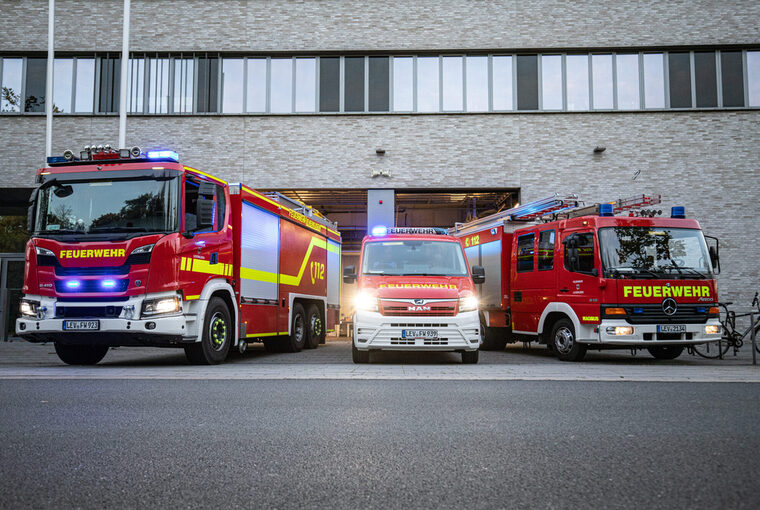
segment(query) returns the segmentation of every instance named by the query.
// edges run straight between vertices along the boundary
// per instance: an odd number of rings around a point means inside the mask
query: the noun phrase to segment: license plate
[[[63,323],[63,330],[99,330],[99,320],[65,320]]]
[[[438,338],[438,331],[431,329],[424,329],[420,330],[402,330],[402,338]]]
[[[686,325],[657,325],[657,333],[682,333],[686,332]]]

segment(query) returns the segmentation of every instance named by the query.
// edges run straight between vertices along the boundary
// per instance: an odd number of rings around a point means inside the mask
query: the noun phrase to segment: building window
[[[589,59],[587,55],[566,55],[566,82],[567,104],[567,110],[572,111],[581,111],[589,109],[589,74],[588,63]]]
[[[561,55],[541,55],[541,70],[542,110],[563,110],[563,98],[562,59]]]
[[[45,112],[45,107],[46,79],[47,63],[46,59],[42,58],[27,58],[26,67],[25,112]]]
[[[536,55],[518,55],[516,64],[517,84],[517,110],[538,110],[538,64]]]
[[[92,113],[94,104],[95,80],[95,59],[89,58],[76,58],[76,64],[75,103],[73,106],[74,111],[78,113]]]
[[[393,62],[393,110],[396,111],[408,112],[414,109],[413,91],[414,83],[413,67],[414,63],[412,57],[394,57]]]
[[[193,113],[194,84],[194,60],[189,58],[180,58],[174,60],[174,94],[173,109],[174,113]]]
[[[376,112],[385,112],[389,111],[389,57],[369,57],[369,111]]]
[[[645,108],[665,108],[665,102],[664,59],[663,54],[643,54],[643,61],[644,89],[644,104]]]
[[[635,110],[640,109],[639,61],[637,54],[617,54],[616,59],[617,97],[617,107],[621,110]]]
[[[0,110],[4,112],[21,112],[22,76],[23,60],[20,58],[2,58],[2,96],[0,106]]]
[[[669,84],[670,104],[671,108],[688,108],[692,107],[691,88],[691,74],[690,53],[668,53],[669,75]]]
[[[167,58],[150,59],[150,84],[148,92],[148,113],[160,113],[164,114],[169,113],[169,66],[170,60]]]
[[[338,112],[340,108],[340,57],[322,57],[320,60],[320,74],[319,78],[320,96],[320,112]]]
[[[288,113],[292,112],[293,104],[293,90],[292,86],[293,76],[293,63],[292,59],[273,58],[270,62],[270,77],[271,81],[270,90],[270,113]]]
[[[267,60],[262,58],[249,58],[247,61],[247,70],[246,107],[246,111],[252,113],[262,113],[266,112],[267,95]]]
[[[514,109],[513,94],[513,75],[512,56],[494,56],[492,59],[492,106],[494,111],[508,111]]]
[[[748,90],[749,106],[760,106],[760,51],[755,51],[751,52],[747,52],[747,72]]]
[[[102,113],[111,113],[118,112],[119,102],[120,72],[120,58],[100,58],[100,65],[99,74],[100,74],[98,111]]]
[[[739,51],[721,51],[721,78],[723,107],[742,107],[745,105],[744,100],[744,85],[743,74],[742,53]]]
[[[696,107],[718,107],[717,94],[717,84],[716,61],[715,52],[694,52],[694,59],[695,86],[696,94]]]
[[[145,66],[145,59],[139,59],[133,58],[129,60],[128,71],[128,111],[131,113],[143,113],[144,109],[143,98],[144,98]]]
[[[57,113],[70,113],[72,109],[73,75],[74,68],[73,59],[54,59],[54,76],[53,81],[54,87],[53,91],[54,107],[53,111]]]
[[[439,57],[417,57],[417,71],[416,75],[417,87],[416,91],[417,107],[417,112],[435,112],[439,111],[439,100],[440,96],[439,91]]]
[[[344,62],[344,111],[349,112],[361,112],[365,111],[365,57],[345,57]]]
[[[197,60],[197,80],[196,99],[197,111],[203,113],[218,113],[219,70],[219,58],[215,57],[204,57]]]
[[[484,56],[474,56],[472,57],[466,57],[466,110],[472,112],[484,112],[489,110],[489,102],[488,63],[488,57]],[[510,78],[510,90],[511,88],[511,76]]]
[[[295,93],[295,112],[315,112],[316,104],[316,59],[312,58],[296,58]]]
[[[463,57],[459,56],[446,56],[442,58],[442,111],[463,111],[464,107],[464,97],[463,84],[464,80],[463,67]]]
[[[613,64],[612,55],[592,55],[593,108],[601,110],[610,110],[614,108],[613,71]]]
[[[244,62],[242,58],[229,58],[222,61],[222,113],[240,113],[244,112],[243,105]]]

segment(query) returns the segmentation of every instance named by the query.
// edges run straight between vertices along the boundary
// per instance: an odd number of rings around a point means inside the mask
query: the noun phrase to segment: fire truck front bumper
[[[143,298],[132,298],[128,301],[111,303],[103,302],[82,303],[58,302],[54,299],[34,297],[39,303],[37,316],[23,315],[16,320],[16,334],[27,341],[34,342],[57,342],[74,345],[141,346],[173,346],[196,341],[194,315],[184,314],[181,308],[179,312],[140,317]]]
[[[461,313],[455,316],[385,316],[377,312],[357,311],[354,318],[354,345],[360,350],[439,351],[473,351],[478,349],[481,343],[479,318],[477,311]]]
[[[623,320],[602,320],[598,327],[598,333],[587,340],[581,338],[577,341],[584,343],[625,346],[679,345],[693,345],[720,340],[722,329],[717,317],[701,324],[631,324]]]

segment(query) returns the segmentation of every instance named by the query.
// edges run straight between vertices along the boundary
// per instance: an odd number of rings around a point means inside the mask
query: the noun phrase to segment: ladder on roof
[[[604,202],[613,205],[613,215],[628,211],[632,214],[634,210],[641,209],[648,206],[652,206],[661,203],[661,195],[657,194],[650,195],[640,194],[625,198],[621,198],[610,202]],[[588,215],[598,215],[600,211],[600,203],[588,206],[574,209],[569,211],[561,216],[567,219]]]
[[[262,194],[286,207],[302,214],[332,229],[337,230],[337,222],[333,222],[328,219],[317,210],[298,200],[289,197],[281,193],[274,191],[269,192],[262,192]]]
[[[496,224],[501,224],[507,221],[530,221],[549,214],[555,214],[563,211],[567,211],[578,207],[580,203],[577,194],[563,195],[556,193],[548,197],[534,201],[465,223],[456,222],[454,227],[450,229],[450,233],[457,233],[462,230],[478,227],[484,228],[489,225]]]

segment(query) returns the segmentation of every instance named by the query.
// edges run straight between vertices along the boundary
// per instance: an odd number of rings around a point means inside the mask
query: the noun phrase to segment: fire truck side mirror
[[[346,266],[343,270],[343,282],[346,284],[354,284],[357,278],[355,266]]]
[[[196,230],[202,230],[213,227],[214,213],[214,201],[211,199],[202,199],[199,197],[197,204],[196,216],[197,220]]]
[[[27,214],[27,230],[30,234],[34,231],[35,219],[36,202],[38,194],[38,188],[35,188],[32,192],[30,196]]]
[[[481,266],[475,265],[471,267],[473,283],[477,284],[481,284],[485,282],[485,269]]]
[[[715,237],[711,236],[704,236],[708,241],[708,246],[709,254],[713,271],[716,275],[720,273],[720,267],[719,244],[719,239]]]

